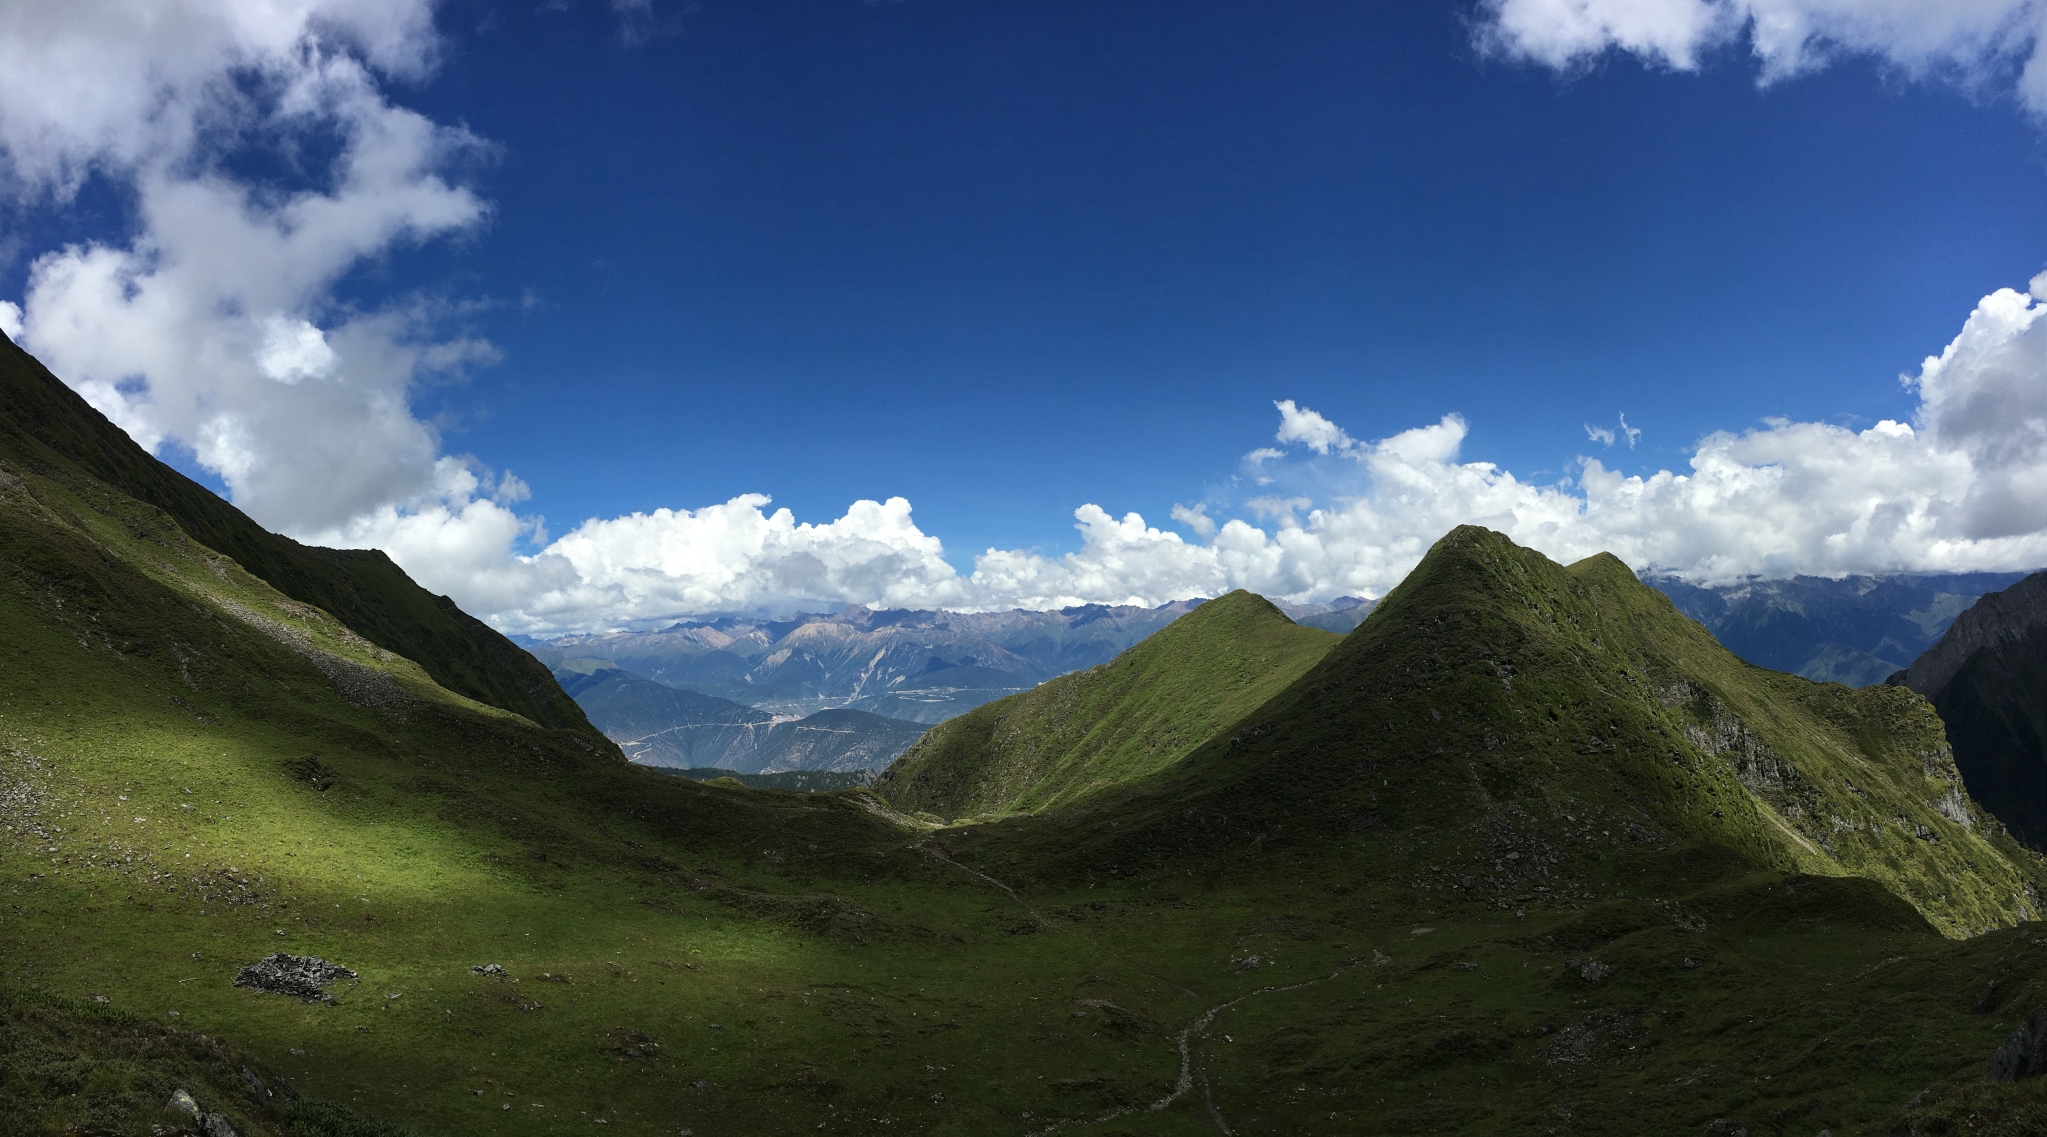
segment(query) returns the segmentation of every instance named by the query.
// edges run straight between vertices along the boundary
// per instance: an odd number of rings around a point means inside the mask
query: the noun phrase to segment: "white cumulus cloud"
[[[312,541],[384,548],[423,583],[509,631],[549,632],[645,625],[685,615],[849,605],[971,609],[1160,602],[1245,588],[1293,601],[1385,592],[1454,524],[1484,523],[1563,560],[1609,549],[1633,564],[1717,582],[1747,575],[2040,567],[2047,559],[2047,280],[1984,297],[1951,343],[1908,380],[1921,399],[1913,418],[1865,428],[1785,421],[1699,439],[1686,469],[1633,475],[1583,457],[1571,481],[1537,485],[1462,452],[1470,430],[1458,414],[1369,441],[1294,400],[1280,400],[1273,442],[1244,455],[1227,487],[1169,514],[1191,537],[1088,503],[1075,511],[1078,546],[1065,554],[991,547],[958,567],[901,497],[853,502],[838,519],[801,520],[760,493],[705,505],[586,520],[556,537],[516,508],[531,492],[520,479],[447,454],[408,401],[420,376],[495,358],[489,343],[445,336],[447,308],[419,300],[367,312],[336,303],[334,286],[368,258],[479,226],[489,208],[452,173],[489,147],[390,101],[387,83],[429,73],[436,49],[430,0],[0,0],[0,189],[24,205],[58,208],[92,178],[108,178],[133,199],[138,227],[125,237],[50,249],[33,262],[22,304],[0,300],[0,330],[21,341],[146,446],[186,445],[256,519]],[[1874,54],[1909,72],[1983,83],[2011,75],[2030,106],[2047,114],[2047,69],[2036,64],[2042,6],[2031,0],[1493,0],[1481,32],[1494,50],[1569,69],[1615,49],[1689,69],[1716,45],[1748,43],[1768,80],[1800,73],[1843,51]],[[235,155],[284,148],[308,133],[339,141],[331,160],[299,185],[253,187],[229,174]],[[1586,426],[1590,442],[1635,444],[1641,433],[1620,418],[1618,427]]]
[[[433,309],[424,303],[368,313],[336,305],[331,290],[349,270],[400,245],[468,229],[486,216],[484,203],[447,177],[448,167],[485,149],[481,141],[390,102],[379,77],[424,75],[436,48],[427,0],[0,0],[0,183],[23,203],[59,206],[91,176],[132,190],[139,227],[126,238],[54,248],[32,262],[23,305],[5,312],[9,332],[149,449],[178,442],[226,482],[236,503],[270,527],[305,533],[436,491],[437,438],[412,412],[408,394],[420,375],[494,357],[487,343],[435,340]],[[337,153],[299,187],[248,184],[225,172],[232,155],[293,150],[293,141],[314,134],[339,140]]]
[[[1297,443],[1321,454],[1352,449],[1356,443],[1342,429],[1322,415],[1314,411],[1298,407],[1292,399],[1274,402],[1281,415],[1281,425],[1275,439],[1283,444]]]
[[[1170,512],[1197,540],[1088,504],[1074,512],[1080,546],[1065,555],[989,548],[958,572],[902,499],[856,502],[837,520],[806,524],[757,494],[702,508],[589,520],[531,555],[515,551],[534,530],[467,466],[443,459],[436,501],[358,521],[335,541],[382,546],[423,581],[508,630],[544,632],[650,624],[692,614],[852,605],[955,609],[1048,608],[1084,603],[1155,604],[1242,588],[1293,601],[1385,593],[1454,525],[1484,524],[1565,562],[1609,550],[1638,568],[1670,571],[1709,584],[1760,575],[2016,569],[2047,564],[2047,276],[2032,294],[2003,289],[1982,299],[1952,343],[1908,379],[1922,399],[1911,422],[1883,421],[1859,430],[1824,423],[1775,421],[1745,432],[1716,432],[1699,439],[1686,470],[1629,475],[1586,457],[1571,481],[1538,485],[1462,453],[1470,428],[1457,414],[1374,441],[1358,441],[1316,411],[1282,400],[1275,446],[1254,452],[1255,468],[1280,479],[1294,463],[1318,466],[1315,484],[1345,487],[1330,500],[1259,492],[1229,508],[1212,500]]]
[[[1481,47],[1566,71],[1582,68],[1609,51],[1621,51],[1676,70],[1695,70],[1705,52],[1743,42],[1757,59],[1763,81],[1774,82],[1810,71],[1843,54],[1873,56],[1915,77],[1944,77],[1972,87],[2010,83],[2033,113],[2047,115],[2047,64],[2041,55],[2047,7],[2037,0],[1484,0],[1478,34]]]

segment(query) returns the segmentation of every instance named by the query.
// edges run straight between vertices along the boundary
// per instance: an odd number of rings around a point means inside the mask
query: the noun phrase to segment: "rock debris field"
[[[274,953],[241,969],[232,985],[317,1002],[332,1001],[325,987],[343,980],[356,981],[360,978],[355,971],[315,956],[300,956],[283,953]]]

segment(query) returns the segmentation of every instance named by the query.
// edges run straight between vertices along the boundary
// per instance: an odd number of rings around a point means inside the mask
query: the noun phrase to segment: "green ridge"
[[[1098,790],[1140,779],[1168,768],[1215,734],[1284,689],[1339,642],[1336,634],[1296,625],[1264,598],[1241,590],[1208,601],[1106,664],[1062,677],[937,725],[876,780],[874,790],[900,809],[952,818],[1036,811],[1070,803]]]
[[[1744,663],[1609,554],[1563,567],[1488,530],[1466,526],[1448,534],[1357,630],[1291,686],[1176,767],[1133,789],[1119,806],[1132,813],[1106,838],[1095,823],[1049,821],[1037,838],[1059,843],[1066,864],[1163,867],[1193,858],[1209,868],[1246,850],[1333,842],[1380,846],[1405,832],[1432,851],[1417,891],[1444,890],[1503,909],[1603,895],[1615,880],[1703,847],[1729,851],[1754,868],[1879,881],[1951,937],[1981,932],[2038,914],[2041,862],[1966,795],[1932,707],[1902,688],[1826,685]]]
[[[48,477],[85,476],[94,485],[76,484],[86,495],[124,494],[160,509],[183,533],[236,562],[286,596],[324,610],[367,641],[415,661],[439,684],[462,695],[523,715],[541,725],[564,727],[602,737],[539,661],[500,634],[458,608],[450,598],[426,592],[379,550],[339,550],[306,546],[263,529],[221,498],[151,456],[4,335],[0,335],[0,459]]]

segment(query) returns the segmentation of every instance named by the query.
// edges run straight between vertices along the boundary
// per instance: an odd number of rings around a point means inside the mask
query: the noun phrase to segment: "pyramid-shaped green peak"
[[[936,727],[883,774],[874,788],[900,809],[933,813],[949,818],[1034,811],[1073,802],[1095,791],[1136,781],[1166,769],[1221,730],[1283,690],[1340,641],[1336,634],[1296,625],[1265,598],[1240,589],[1205,603],[1106,664],[1070,675],[988,705]]]
[[[1467,525],[1447,534],[1355,630],[1290,686],[1160,774],[1103,802],[1112,820],[1061,836],[1068,863],[1083,873],[1092,865],[1219,868],[1231,856],[1254,860],[1281,848],[1349,847],[1378,871],[1418,882],[1416,896],[1510,907],[1579,902],[1699,854],[1763,869],[1877,880],[1952,936],[2032,917],[2040,864],[1967,797],[1931,706],[1899,688],[1850,689],[1755,667],[1734,656],[1609,554],[1562,566],[1498,533]]]

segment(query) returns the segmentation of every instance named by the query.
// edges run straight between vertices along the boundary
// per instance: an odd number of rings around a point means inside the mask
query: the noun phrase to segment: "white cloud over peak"
[[[328,528],[380,507],[437,492],[438,439],[412,412],[408,395],[419,376],[495,357],[487,343],[437,340],[431,304],[364,312],[337,305],[332,290],[354,268],[399,246],[461,231],[483,220],[487,207],[445,172],[488,147],[462,130],[439,125],[386,99],[379,78],[424,75],[436,49],[429,0],[0,0],[0,182],[23,202],[61,202],[94,175],[133,191],[140,224],[126,239],[69,245],[34,260],[22,306],[4,313],[15,337],[148,448],[178,442],[226,482],[236,503],[269,526],[295,532]],[[304,154],[293,143],[312,133],[339,140],[338,152],[295,188],[242,180],[228,172],[232,157]]]
[[[587,521],[530,556],[515,551],[536,530],[469,466],[444,458],[437,500],[359,520],[332,541],[382,546],[425,583],[510,631],[548,632],[651,624],[693,614],[851,605],[954,609],[1049,608],[1084,603],[1155,604],[1242,588],[1293,601],[1385,593],[1454,525],[1484,524],[1565,562],[1609,550],[1637,568],[1671,571],[1708,584],[1761,576],[2035,568],[2047,564],[2047,302],[2007,288],[1984,298],[1948,347],[1907,380],[1922,397],[1912,423],[1886,420],[1860,430],[1823,423],[1775,421],[1745,432],[1715,432],[1699,440],[1687,469],[1630,475],[1583,457],[1576,478],[1553,485],[1527,483],[1493,463],[1463,457],[1469,425],[1457,414],[1374,441],[1358,441],[1316,411],[1282,400],[1275,446],[1253,452],[1264,481],[1341,487],[1327,500],[1260,490],[1229,505],[1216,497],[1170,512],[1197,540],[1088,504],[1074,511],[1080,547],[1058,557],[1023,549],[986,549],[965,573],[948,563],[939,539],[920,530],[905,499],[855,502],[837,521],[805,523],[756,494],[715,505]]]
[[[2037,0],[1483,0],[1477,39],[1485,49],[1567,71],[1582,68],[1613,49],[1677,70],[1696,70],[1703,54],[1725,45],[1745,43],[1758,61],[1763,82],[1774,82],[1813,70],[1842,54],[1874,56],[1914,77],[1941,77],[1972,86],[2012,83],[2021,101],[2036,114],[2047,115],[2047,64],[2041,55],[2047,8]]]

